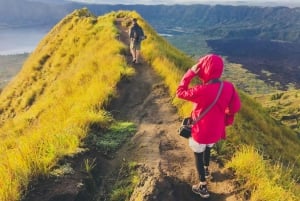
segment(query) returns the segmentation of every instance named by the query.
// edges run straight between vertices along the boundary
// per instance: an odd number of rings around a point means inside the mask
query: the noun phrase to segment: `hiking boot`
[[[205,166],[205,176],[206,180],[208,178],[210,178],[210,173],[207,166],[206,168]]]
[[[193,185],[192,187],[192,191],[197,194],[198,194],[203,198],[207,198],[211,195],[208,193],[207,185],[205,184],[206,185],[196,184],[198,185]]]

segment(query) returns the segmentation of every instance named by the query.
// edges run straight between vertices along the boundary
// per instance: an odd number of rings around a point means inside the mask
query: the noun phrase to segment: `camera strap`
[[[221,81],[219,89],[216,97],[212,103],[207,107],[205,111],[204,111],[193,121],[192,125],[195,125],[200,119],[204,117],[204,115],[208,113],[211,108],[215,105],[219,98],[223,88],[223,82]]]

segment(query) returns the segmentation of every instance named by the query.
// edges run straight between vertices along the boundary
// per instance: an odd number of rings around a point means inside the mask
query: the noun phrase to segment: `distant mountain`
[[[102,15],[111,11],[124,10],[135,10],[139,13],[159,32],[174,34],[181,34],[194,33],[203,34],[212,37],[236,39],[237,38],[253,38],[273,40],[296,41],[300,42],[300,8],[276,7],[235,6],[223,5],[129,5],[106,5],[92,4],[74,3],[62,1],[65,4],[49,4],[50,0],[25,0],[21,1],[17,0],[0,0],[0,25],[14,25],[55,24],[64,16],[75,9],[86,7],[96,15]]]
[[[222,5],[247,6],[251,6],[272,7],[282,6],[291,7],[300,7],[300,2],[296,0],[141,0],[133,2],[132,0],[78,0],[65,0],[67,1],[80,2],[85,3],[89,2],[101,4],[129,4],[134,5],[132,4],[154,5],[162,5],[160,4],[169,5],[179,4],[186,5],[198,4],[213,5]],[[41,1],[45,2],[45,1],[49,2],[52,0],[31,0],[34,1]],[[56,1],[60,1],[58,0],[53,0]]]
[[[300,41],[300,8],[274,7],[263,7],[235,6],[226,6],[218,5],[214,6],[204,5],[189,5],[185,6],[181,5],[175,5],[173,6],[149,6],[146,8],[142,6],[137,6],[135,9],[143,15],[159,32],[165,32],[173,34],[180,34],[180,31],[191,33],[200,33],[211,37],[232,38],[250,38],[271,39],[293,41]],[[181,29],[177,31],[179,27]]]
[[[53,4],[48,4],[40,2],[29,1],[25,0],[19,1],[21,0],[0,0],[0,28],[6,27],[23,26],[52,25],[52,26],[60,20],[64,16],[65,16],[68,11],[66,6],[57,5]]]
[[[68,2],[69,1],[63,0],[26,0],[28,1],[37,2],[41,2],[51,4],[64,4]]]

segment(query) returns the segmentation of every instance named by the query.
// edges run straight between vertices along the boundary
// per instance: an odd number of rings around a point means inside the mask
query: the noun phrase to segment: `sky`
[[[200,3],[207,4],[215,4],[219,3],[226,4],[245,4],[243,5],[252,4],[262,4],[267,5],[268,3],[273,4],[273,3],[283,5],[288,5],[292,4],[297,5],[295,4],[300,5],[300,0],[68,0],[70,1],[74,1],[88,3],[110,4],[144,4],[148,5],[159,4],[197,4],[195,3],[202,4]]]

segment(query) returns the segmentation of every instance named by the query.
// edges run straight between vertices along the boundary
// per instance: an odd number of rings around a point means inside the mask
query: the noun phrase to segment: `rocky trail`
[[[70,201],[109,200],[106,196],[106,192],[109,184],[112,183],[114,172],[119,169],[123,161],[134,161],[139,164],[140,182],[135,189],[131,197],[130,201],[192,201],[201,200],[224,201],[232,201],[239,200],[235,195],[237,191],[234,187],[233,180],[231,173],[212,160],[210,167],[212,177],[209,181],[209,189],[211,196],[207,199],[202,198],[191,191],[191,185],[198,182],[193,153],[188,146],[188,141],[177,135],[177,130],[180,120],[176,112],[176,108],[171,104],[171,99],[161,79],[146,62],[142,60],[140,64],[132,65],[136,70],[136,75],[128,79],[125,79],[119,84],[118,89],[119,96],[111,102],[107,109],[113,116],[116,120],[134,122],[137,126],[137,133],[125,144],[124,144],[112,158],[108,158],[91,149],[76,156],[65,158],[60,165],[68,164],[73,169],[69,173],[59,177],[51,177],[46,179],[42,179],[33,185],[23,201]],[[83,170],[83,164],[86,159],[90,160],[95,159],[96,164],[93,174],[93,179],[88,179],[86,174]],[[128,34],[119,21],[118,26],[121,31],[120,40],[128,45]],[[131,57],[129,51],[126,54],[127,61],[131,64]]]

